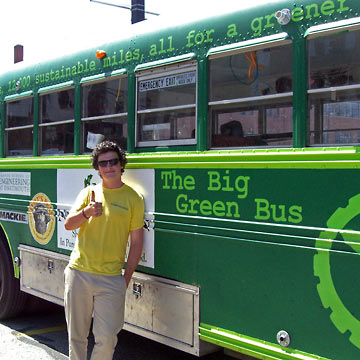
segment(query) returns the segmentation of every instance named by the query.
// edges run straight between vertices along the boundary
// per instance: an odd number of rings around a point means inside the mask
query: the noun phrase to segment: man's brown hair
[[[96,145],[91,155],[92,165],[94,169],[98,170],[99,166],[98,165],[98,159],[99,155],[110,151],[116,152],[118,155],[122,169],[121,171],[123,174],[125,166],[127,162],[125,151],[120,148],[115,142],[106,140]]]

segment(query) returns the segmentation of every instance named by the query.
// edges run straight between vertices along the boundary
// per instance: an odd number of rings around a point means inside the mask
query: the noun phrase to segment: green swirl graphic
[[[349,339],[351,343],[360,349],[360,321],[345,307],[336,290],[331,276],[330,259],[330,250],[332,246],[332,242],[336,237],[337,233],[334,231],[322,231],[316,242],[317,254],[314,255],[314,275],[319,277],[319,283],[317,289],[324,308],[330,308],[332,312],[330,318],[334,325],[342,334],[349,330],[351,334]],[[347,224],[355,217],[360,214],[360,193],[350,199],[346,208],[338,208],[327,221],[327,225],[329,229],[344,229]],[[347,233],[342,235],[346,244],[359,254],[360,252],[360,239],[358,234]]]

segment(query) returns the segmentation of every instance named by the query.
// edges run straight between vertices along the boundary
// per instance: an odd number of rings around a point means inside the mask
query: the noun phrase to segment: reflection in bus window
[[[82,152],[89,152],[101,141],[105,139],[116,141],[123,149],[127,150],[127,114],[128,92],[128,81],[126,77],[121,77],[113,80],[94,83],[83,86],[83,107],[82,112],[83,134],[83,145]]]
[[[195,65],[191,65],[187,67],[182,66],[174,67],[148,74],[141,74],[138,79],[137,84],[137,136],[138,146],[178,145],[195,144],[196,112],[196,78],[197,78]]]
[[[26,155],[28,156],[33,154],[33,97],[6,103],[6,116],[5,127],[6,149],[6,156],[22,156]]]
[[[322,144],[326,145],[339,144],[356,144],[360,142],[360,116],[359,112],[360,100],[360,55],[357,48],[360,38],[360,31],[350,31],[324,37],[320,37],[308,40],[310,77],[309,78],[309,124],[308,141],[310,145]]]
[[[39,128],[40,139],[39,144],[41,154],[55,154],[74,153],[74,88],[46,94],[40,96],[40,115]]]
[[[211,58],[209,62],[209,120],[211,132],[211,147],[282,146],[292,146],[292,55],[291,44],[266,49],[262,49]]]

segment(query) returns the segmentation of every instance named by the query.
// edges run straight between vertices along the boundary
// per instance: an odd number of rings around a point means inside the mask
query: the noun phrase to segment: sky
[[[0,65],[0,73],[22,65],[13,63],[14,57],[14,46],[20,44],[24,46],[24,64],[31,64],[53,58],[85,48],[89,48],[129,36],[145,27],[153,29],[170,24],[195,20],[195,19],[229,12],[240,9],[247,1],[233,0],[212,1],[208,0],[145,0],[145,10],[161,14],[157,16],[146,13],[147,20],[142,23],[131,25],[131,11],[113,6],[105,5],[87,0],[8,0],[0,2],[0,46],[1,50]],[[120,5],[130,5],[132,0],[102,0],[100,1]],[[270,0],[252,0],[252,3],[266,3]]]

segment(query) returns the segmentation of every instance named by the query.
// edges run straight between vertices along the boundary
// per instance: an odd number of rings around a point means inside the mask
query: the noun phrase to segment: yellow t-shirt
[[[70,257],[70,267],[79,270],[95,274],[106,275],[112,276],[121,274],[124,263],[127,243],[130,231],[140,229],[144,223],[144,204],[143,197],[128,185],[124,184],[119,188],[113,189],[104,188],[101,183],[94,186],[90,186],[82,190],[79,194],[70,212],[75,213],[88,205],[91,198],[91,192],[94,191],[96,201],[102,202],[103,212],[101,216],[95,218],[91,217],[80,227],[75,245]]]

